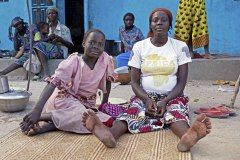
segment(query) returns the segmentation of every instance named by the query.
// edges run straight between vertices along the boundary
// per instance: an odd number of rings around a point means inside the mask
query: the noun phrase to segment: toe
[[[204,120],[205,123],[206,119],[207,119],[205,114],[203,113],[199,114],[196,118],[196,120],[202,122]]]
[[[207,130],[208,129],[212,129],[212,126],[210,125],[206,125]]]
[[[212,131],[209,129],[205,131],[207,132],[206,133],[208,134]]]

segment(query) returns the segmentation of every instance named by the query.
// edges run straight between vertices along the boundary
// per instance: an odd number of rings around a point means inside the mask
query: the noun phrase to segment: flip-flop
[[[205,107],[202,107],[194,111],[195,114],[205,113],[206,115],[207,116],[213,118],[228,118],[230,115],[231,113],[231,116],[234,116],[235,114],[236,113],[223,106],[219,106],[217,107],[213,107],[209,108]]]
[[[228,118],[229,116],[229,114],[222,113],[221,111],[217,112],[209,112],[205,113],[207,117],[216,118]]]
[[[229,107],[223,106],[216,106],[218,107],[214,107],[223,113],[228,114],[230,115],[228,116],[235,116],[236,114],[236,113],[228,108]]]
[[[234,116],[237,114],[235,112],[224,106],[216,106],[218,107],[205,108],[207,107],[202,107],[197,110],[196,109],[196,114],[204,113],[209,112],[218,112],[219,111],[225,114],[228,114],[230,116]]]
[[[39,75],[35,75],[32,79],[32,81],[39,81],[41,78],[41,76]]]

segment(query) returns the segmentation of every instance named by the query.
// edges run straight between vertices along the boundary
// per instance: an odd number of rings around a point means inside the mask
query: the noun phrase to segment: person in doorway
[[[88,109],[92,109],[104,124],[111,125],[112,117],[99,111],[96,107],[96,94],[98,89],[102,89],[103,93],[102,104],[108,102],[108,98],[111,90],[111,82],[116,78],[112,57],[107,54],[104,50],[105,42],[105,35],[100,30],[92,29],[85,33],[84,38],[82,43],[84,50],[83,56],[79,57],[77,53],[72,54],[65,60],[60,63],[53,76],[47,79],[48,83],[44,89],[40,97],[33,110],[24,117],[20,125],[22,132],[29,136],[42,133],[56,130],[60,130],[78,133],[90,133],[83,125],[81,121],[84,112]],[[47,107],[46,109],[47,113],[42,113],[43,108],[48,99]],[[38,121],[41,125],[38,126]]]
[[[84,113],[83,123],[89,131],[90,131],[101,141],[108,147],[115,147],[117,139],[126,132],[137,133],[156,131],[168,126],[180,139],[177,147],[180,152],[188,151],[201,139],[211,132],[211,123],[209,118],[207,118],[205,114],[201,114],[196,117],[191,126],[189,122],[189,109],[187,104],[188,99],[183,92],[186,84],[188,72],[188,63],[191,62],[191,59],[187,45],[183,42],[173,39],[168,36],[168,32],[172,25],[172,14],[169,10],[162,8],[157,8],[151,12],[149,19],[150,27],[149,38],[139,42],[134,45],[130,59],[128,64],[131,68],[132,88],[135,94],[131,99],[129,107],[117,117],[111,128],[105,127],[91,109]]]
[[[144,38],[143,34],[142,34],[141,30],[134,25],[135,18],[133,14],[134,13],[127,13],[123,16],[124,26],[119,27],[119,38],[121,41],[123,47],[122,47],[121,51],[125,53],[123,53],[119,54],[116,58],[117,64],[117,68],[124,66],[127,66],[128,61],[134,44],[139,41],[143,40]]]
[[[9,66],[4,69],[5,70],[0,71],[0,75],[5,75],[19,68],[23,67],[23,64],[29,59],[30,45],[30,28],[26,22],[25,23],[21,17],[15,17],[11,22],[11,24],[9,28],[9,39],[14,41],[14,50],[18,52],[17,53],[14,57],[18,59],[17,60]],[[36,34],[37,30],[37,28],[33,27],[33,36]],[[12,27],[16,28],[15,29],[15,32],[13,36],[12,31]],[[25,77],[24,79],[26,79],[27,75],[27,73]]]
[[[205,0],[180,0],[178,8],[178,11],[176,19],[174,34],[174,38],[182,41],[186,42],[189,48],[190,52],[192,58],[196,58],[200,56],[198,53],[194,53],[193,48],[197,48],[204,47],[205,54],[204,57],[206,59],[213,59],[217,58],[213,56],[209,53],[209,35],[207,22],[207,18],[205,4]]]
[[[62,24],[58,21],[59,12],[57,8],[53,7],[50,7],[47,11],[47,15],[49,26],[50,26],[49,31],[49,39],[52,43],[42,42],[38,42],[35,46],[34,44],[34,49],[42,65],[43,72],[43,76],[42,80],[50,76],[50,75],[48,67],[48,62],[47,64],[48,59],[56,59],[67,58],[68,54],[68,48],[74,47],[73,46],[73,45],[69,28]]]

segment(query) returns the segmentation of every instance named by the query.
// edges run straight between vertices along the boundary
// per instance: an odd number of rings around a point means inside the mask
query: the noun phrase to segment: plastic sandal
[[[223,113],[228,114],[230,115],[228,116],[235,116],[236,114],[236,113],[228,108],[229,107],[223,106],[216,106],[218,107],[214,107]]]
[[[41,76],[37,75],[35,75],[32,79],[32,81],[39,81],[41,78]]]
[[[216,118],[228,118],[229,116],[229,114],[222,113],[221,111],[217,112],[207,112],[206,115],[207,117]]]

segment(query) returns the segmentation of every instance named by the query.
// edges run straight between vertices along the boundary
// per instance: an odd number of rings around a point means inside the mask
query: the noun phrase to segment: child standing
[[[107,53],[103,52],[105,43],[105,35],[100,30],[92,29],[85,33],[83,41],[84,54],[80,58],[76,53],[72,54],[65,60],[60,63],[53,76],[47,78],[48,84],[44,89],[40,97],[33,110],[25,116],[20,124],[21,130],[27,135],[33,135],[55,130],[60,130],[78,133],[91,133],[81,124],[83,113],[87,111],[87,109],[92,109],[103,123],[110,124],[113,118],[99,111],[96,107],[96,94],[98,89],[100,89],[104,92],[102,103],[107,103],[111,87],[111,81],[115,79],[114,67],[112,59]],[[46,109],[47,113],[43,114],[42,113],[43,108],[48,99],[47,108]],[[41,120],[40,126],[37,124]]]

